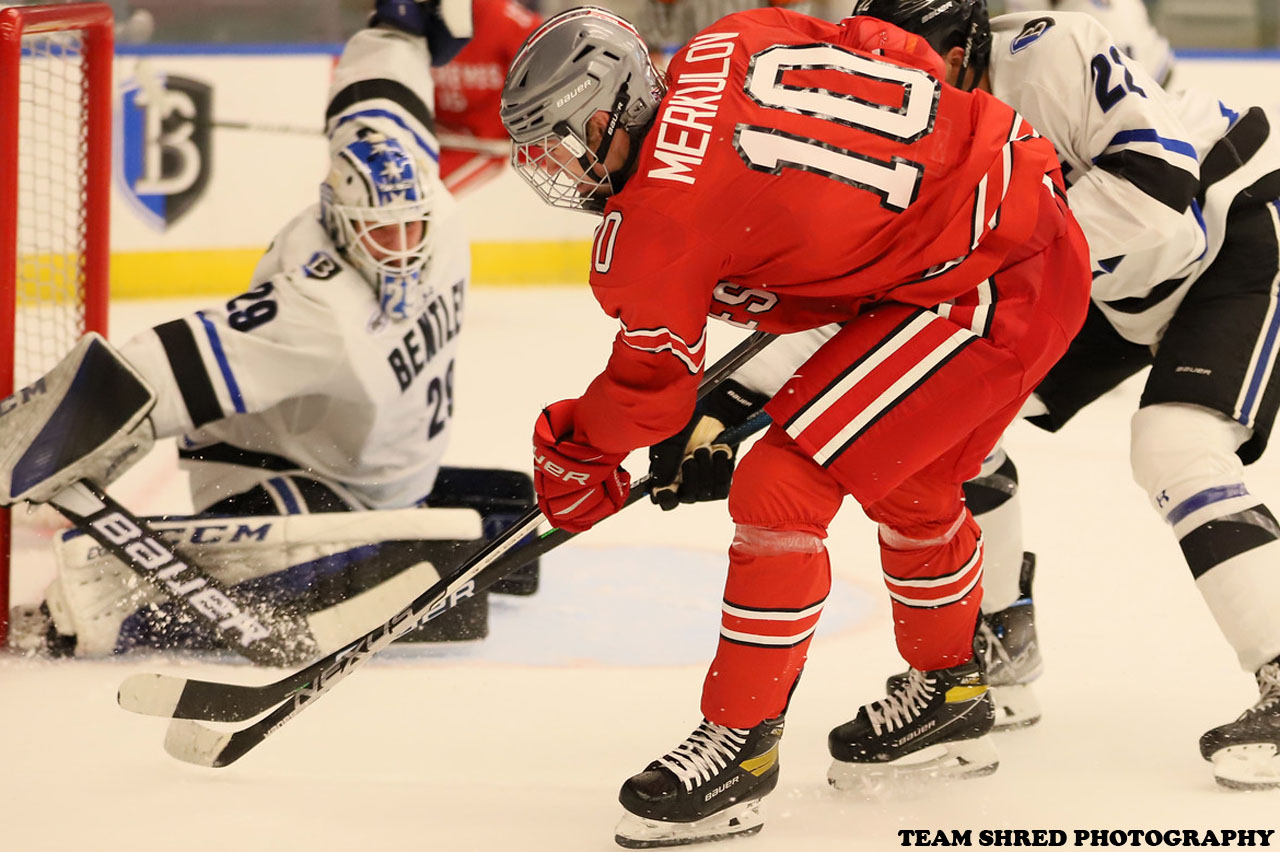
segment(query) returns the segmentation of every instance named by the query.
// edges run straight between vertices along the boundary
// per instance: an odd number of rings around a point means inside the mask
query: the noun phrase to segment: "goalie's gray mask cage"
[[[514,143],[511,160],[517,172],[552,206],[600,212],[607,198],[619,190],[637,154],[643,134],[652,123],[666,86],[650,59],[647,47],[633,26],[620,17],[597,7],[578,7],[552,17],[528,37],[513,61],[502,92],[500,116]],[[626,132],[633,142],[627,164],[609,174],[603,163],[615,133]],[[600,110],[610,115],[601,141],[593,150],[587,140],[587,122]]]

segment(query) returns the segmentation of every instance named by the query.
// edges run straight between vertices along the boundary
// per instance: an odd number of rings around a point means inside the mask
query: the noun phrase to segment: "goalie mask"
[[[992,39],[986,0],[857,0],[852,13],[878,18],[924,38],[934,50],[944,57],[949,50],[958,46],[965,50],[956,85],[966,91],[974,90],[989,68]]]
[[[653,121],[666,88],[638,32],[623,19],[602,9],[588,6],[571,9],[549,19],[529,36],[512,62],[502,93],[500,117],[513,141],[512,162],[517,172],[552,206],[601,212],[608,197],[619,191],[638,154],[643,136]],[[617,131],[628,133],[633,142],[626,164],[610,174],[603,163]],[[609,115],[601,141],[593,148],[588,144],[587,123],[600,110]]]
[[[400,143],[369,127],[357,127],[354,132],[340,129],[331,147],[331,171],[321,187],[321,220],[335,246],[374,288],[383,314],[394,321],[412,317],[425,303],[429,295],[425,279],[431,252],[430,226],[432,190],[419,165],[407,153]]]

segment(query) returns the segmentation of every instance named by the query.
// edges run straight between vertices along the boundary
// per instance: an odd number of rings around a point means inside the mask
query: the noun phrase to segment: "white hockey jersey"
[[[430,71],[430,55],[424,39],[391,28],[373,27],[358,32],[347,42],[334,72],[326,115],[326,131],[331,136],[341,124],[358,119],[397,141],[422,162],[428,173],[438,177],[439,144],[435,135],[434,102],[434,83]]]
[[[470,269],[469,247],[461,218],[448,192],[438,183],[438,152],[430,109],[432,86],[424,41],[388,30],[373,29],[352,37],[336,70],[327,117],[330,129],[356,115],[396,138],[422,163],[435,186],[432,219],[434,250],[426,274],[431,294],[419,317],[394,323],[383,316],[372,286],[335,249],[319,221],[318,204],[307,208],[278,234],[257,267],[246,293],[139,334],[121,349],[157,391],[158,402],[152,416],[158,435],[181,436],[179,447],[213,461],[249,458],[267,470],[233,464],[193,464],[191,492],[198,511],[281,470],[305,470],[346,488],[356,501],[374,510],[411,506],[430,492],[451,431],[456,356]]]
[[[1175,57],[1169,42],[1154,28],[1143,0],[1022,0],[1006,0],[1005,9],[1011,13],[1035,11],[1072,12],[1087,14],[1099,21],[1108,31],[1121,50],[1140,64],[1153,79],[1167,86],[1173,72]]]
[[[1205,219],[1198,199],[1201,160],[1228,130],[1234,114],[1211,97],[1190,91],[1176,98],[1164,92],[1146,72],[1122,54],[1102,25],[1089,16],[1058,12],[1005,15],[992,20],[991,86],[995,95],[1015,108],[1057,147],[1070,204],[1088,239],[1094,268],[1093,297],[1120,333],[1135,343],[1155,343],[1209,255]]]
[[[1056,146],[1067,184],[1070,204],[1088,239],[1094,267],[1093,298],[1119,332],[1134,343],[1155,344],[1189,288],[1215,258],[1225,238],[1225,220],[1234,196],[1280,165],[1280,140],[1271,140],[1265,114],[1256,108],[1243,116],[1204,92],[1165,93],[1138,65],[1124,56],[1103,26],[1092,17],[1078,14],[1033,12],[992,18],[991,84],[995,95],[1013,106]],[[831,329],[791,336],[797,340],[775,343],[734,377],[753,390],[772,394],[790,372],[830,336]],[[1201,162],[1211,164],[1202,180]]]

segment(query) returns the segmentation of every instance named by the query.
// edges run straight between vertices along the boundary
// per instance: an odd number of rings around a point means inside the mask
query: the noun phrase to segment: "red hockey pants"
[[[711,722],[747,728],[784,711],[830,587],[830,566],[823,539],[845,493],[853,495],[880,528],[881,569],[891,599],[898,650],[910,665],[927,671],[967,662],[981,599],[981,532],[963,502],[961,484],[978,473],[982,460],[1083,322],[1090,280],[1086,246],[1078,230],[1070,228],[1044,250],[1010,264],[965,297],[934,309],[883,303],[848,323],[787,382],[767,407],[775,424],[740,461],[731,490],[730,511],[737,525],[724,597],[719,648],[703,685],[702,712]],[[1045,218],[1045,227],[1061,227],[1061,221]]]

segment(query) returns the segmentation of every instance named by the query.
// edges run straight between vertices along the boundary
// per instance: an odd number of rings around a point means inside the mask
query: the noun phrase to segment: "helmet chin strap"
[[[969,19],[964,45],[963,61],[959,70],[958,86],[965,91],[972,91],[978,88],[987,69],[987,63],[979,64],[974,62],[975,45],[976,39],[975,33],[978,29],[978,23],[975,12],[973,17]],[[971,82],[966,80],[971,71],[973,78]]]
[[[613,194],[621,189],[637,157],[639,145],[631,145],[626,160],[619,169],[610,171],[605,164],[610,149],[615,136],[621,124],[621,120],[630,102],[629,91],[630,74],[619,88],[611,109],[609,119],[604,130],[599,144],[593,153],[594,163],[589,160],[586,152],[578,159],[585,173],[590,173],[596,163],[605,168],[607,181]],[[599,212],[603,211],[607,198],[590,198],[584,204],[584,209]]]
[[[621,122],[622,116],[630,101],[628,91],[630,79],[630,74],[619,88],[610,112],[610,116],[594,155],[597,163],[604,165],[614,137]],[[584,169],[588,168],[584,156],[579,160],[583,165]],[[613,173],[609,172],[610,178]]]

